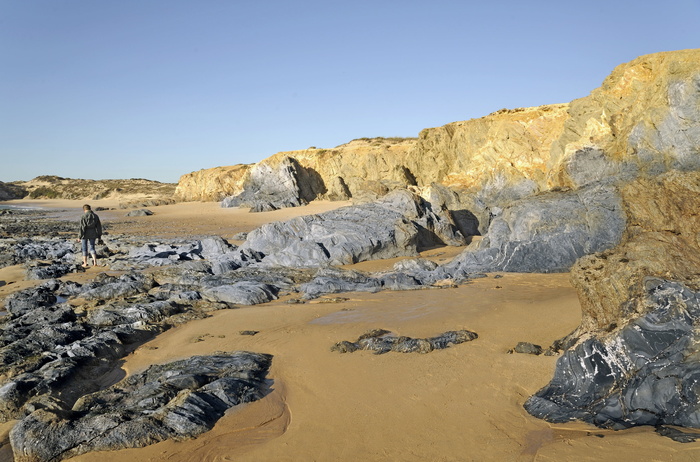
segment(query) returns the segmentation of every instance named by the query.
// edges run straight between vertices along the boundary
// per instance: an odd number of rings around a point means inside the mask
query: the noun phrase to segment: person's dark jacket
[[[99,217],[92,211],[90,210],[85,212],[81,218],[80,222],[79,237],[81,239],[97,239],[101,238],[102,234],[102,228],[101,223]]]

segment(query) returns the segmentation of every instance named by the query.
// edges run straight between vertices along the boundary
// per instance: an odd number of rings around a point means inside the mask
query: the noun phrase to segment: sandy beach
[[[246,350],[274,355],[270,374],[272,392],[261,400],[231,410],[209,432],[187,441],[166,441],[143,448],[86,454],[69,460],[78,461],[357,461],[513,461],[610,460],[682,461],[700,460],[700,444],[681,444],[657,435],[652,428],[644,427],[623,431],[603,430],[577,422],[557,426],[530,416],[522,407],[525,400],[550,380],[558,356],[536,356],[508,353],[520,340],[546,346],[573,330],[580,321],[580,304],[566,274],[505,274],[491,274],[462,286],[412,291],[342,294],[301,304],[288,304],[284,298],[268,304],[215,312],[210,317],[170,329],[125,358],[114,379],[145,370],[149,365],[220,351]],[[250,231],[264,223],[329,210],[349,203],[315,202],[305,207],[253,214],[244,209],[221,209],[217,203],[184,203],[150,208],[155,214],[149,217],[125,217],[127,209],[97,212],[114,235],[127,233],[169,238],[216,234],[229,239],[238,233]],[[340,354],[329,349],[340,340],[353,340],[368,330],[382,327],[400,336],[427,337],[451,330],[468,329],[479,334],[477,340],[424,354],[374,354],[368,351]],[[83,201],[15,201],[4,204],[47,207],[78,220]],[[0,297],[34,282],[24,281],[21,267],[0,268]],[[443,263],[462,249],[442,248],[425,251],[424,256]],[[366,272],[390,268],[394,260],[366,262],[353,266]],[[107,269],[98,267],[66,278],[85,281]],[[11,423],[0,425],[0,440],[6,440]],[[93,207],[117,207],[109,201],[90,201]],[[0,460],[12,460],[5,445]],[[240,334],[244,330],[259,331],[255,336]]]

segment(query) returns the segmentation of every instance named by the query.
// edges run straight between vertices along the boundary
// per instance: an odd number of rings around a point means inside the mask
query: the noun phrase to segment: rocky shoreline
[[[98,250],[106,271],[84,284],[59,280],[62,275],[83,270],[77,266],[73,244],[58,236],[68,231],[70,223],[36,219],[37,213],[27,214],[22,221],[12,214],[0,216],[19,229],[25,222],[24,237],[2,239],[5,249],[13,249],[11,264],[24,263],[28,279],[45,280],[35,287],[11,294],[5,301],[6,315],[0,320],[2,365],[0,391],[0,415],[3,421],[20,420],[9,436],[18,460],[54,460],[92,450],[135,447],[164,438],[192,437],[205,430],[222,414],[223,404],[178,407],[176,411],[144,410],[144,415],[175,413],[186,420],[203,423],[175,429],[157,418],[122,432],[120,422],[133,422],[133,417],[120,417],[118,401],[110,402],[115,415],[88,417],[91,411],[80,403],[115,394],[103,385],[121,358],[170,327],[207,316],[211,311],[265,303],[285,295],[302,302],[337,293],[432,289],[463,284],[496,270],[565,271],[582,255],[612,247],[622,239],[625,216],[617,189],[594,189],[578,194],[564,193],[516,203],[491,222],[487,238],[443,265],[419,258],[402,259],[389,271],[366,273],[339,268],[339,264],[379,258],[416,256],[419,250],[447,241],[458,245],[466,240],[449,214],[435,215],[431,204],[407,191],[392,194],[378,201],[266,225],[250,233],[239,247],[217,236],[189,240],[155,242],[136,236],[105,236],[105,244]],[[618,392],[619,381],[605,382],[598,374],[629,375],[626,371],[602,367],[586,348],[596,338],[581,343],[561,356],[553,382],[529,401],[525,408],[534,415],[558,422],[576,418],[615,428],[652,424],[693,425],[697,410],[689,409],[683,418],[649,420],[645,415],[626,412],[616,417],[611,411],[593,411],[563,404],[558,394],[573,399],[562,387],[577,386],[563,368],[585,366],[579,380],[591,382],[585,389],[605,383],[608,391],[584,393],[578,401],[598,403],[600,394],[629,396],[646,385],[644,380],[628,381]],[[346,353],[364,349],[423,353],[477,338],[477,333],[457,330],[426,339],[386,336],[390,332],[382,330],[353,342],[341,341],[333,349]],[[54,448],[34,436],[41,425],[83,428],[78,434],[58,439]],[[92,419],[107,419],[116,436],[86,446]],[[667,349],[656,333],[644,346],[635,340],[627,350]],[[688,288],[660,281],[667,298],[686,293]],[[187,393],[200,397],[203,382],[182,378]],[[636,402],[639,409],[657,409],[664,394],[651,394],[648,403]],[[555,352],[578,344],[580,334],[548,349]],[[576,226],[580,217],[595,217],[597,225]],[[266,384],[262,381],[252,396],[263,397]],[[574,211],[588,203],[592,209],[582,215]],[[692,380],[694,366],[682,376]],[[371,221],[373,226],[352,227],[355,220],[360,225]],[[634,332],[634,323],[619,332]],[[176,377],[186,373],[172,371],[165,374]],[[565,258],[551,258],[563,249]],[[676,310],[663,316],[679,315],[685,312]],[[682,300],[695,300],[693,291]],[[229,398],[231,404],[248,398]],[[672,356],[662,367],[675,364]],[[677,342],[681,351],[689,342]],[[605,418],[586,416],[602,412]],[[160,404],[168,409],[171,399]],[[585,200],[587,193],[597,200]],[[560,214],[547,212],[549,206]],[[622,360],[609,359],[611,365]],[[500,229],[519,230],[504,233]]]
[[[214,234],[169,239],[108,233],[97,252],[104,267],[77,283],[68,277],[86,271],[77,265],[74,223],[41,210],[3,210],[0,214],[0,267],[23,265],[24,279],[35,281],[31,287],[15,291],[3,301],[6,312],[0,319],[0,421],[17,421],[8,438],[18,461],[49,461],[97,450],[138,447],[164,440],[190,438],[206,432],[231,406],[269,397],[273,378],[266,375],[280,360],[267,352],[227,351],[159,365],[118,382],[119,361],[173,327],[209,317],[213,312],[268,303],[281,298],[298,305],[336,294],[437,290],[467,285],[494,273],[569,273],[583,313],[578,327],[545,347],[521,342],[512,352],[559,354],[553,379],[523,403],[530,415],[556,423],[578,420],[610,430],[653,425],[659,433],[686,443],[695,438],[669,426],[700,428],[697,382],[700,368],[696,327],[700,313],[700,217],[697,205],[700,192],[700,106],[698,50],[648,56],[619,67],[592,95],[562,106],[494,113],[487,118],[424,131],[417,140],[401,141],[398,151],[385,143],[357,142],[353,146],[371,157],[371,166],[332,162],[325,150],[285,153],[238,172],[235,192],[207,191],[223,199],[223,207],[246,207],[261,213],[302,206],[320,197],[354,200],[352,205],[265,224],[229,240]],[[397,328],[372,330],[352,341],[337,338],[328,344],[338,362],[360,355],[362,350],[427,354],[428,358],[478,345],[485,337],[468,326],[442,326],[439,330],[410,337]],[[465,248],[451,260],[439,263],[420,257],[420,251],[447,246]],[[392,268],[379,271],[359,271],[346,265],[397,258]],[[478,135],[497,127],[496,142]],[[133,220],[153,220],[144,212]],[[351,156],[345,148],[334,154]]]

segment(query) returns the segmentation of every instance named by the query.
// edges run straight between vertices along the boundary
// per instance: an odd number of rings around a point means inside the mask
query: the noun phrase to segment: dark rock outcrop
[[[558,361],[554,377],[551,382],[528,400],[525,405],[526,410],[533,415],[555,423],[578,419],[602,427],[620,429],[640,425],[672,425],[700,428],[700,391],[697,386],[700,376],[700,360],[698,356],[699,337],[696,326],[700,319],[700,294],[678,283],[648,277],[644,283],[647,296],[633,301],[646,314],[604,337],[590,338],[564,353]]]
[[[404,189],[394,192],[375,202],[341,208],[320,214],[298,217],[288,221],[267,224],[249,233],[245,242],[239,248],[243,255],[258,255],[261,262],[267,266],[305,267],[349,264],[374,259],[417,255],[418,249],[448,242],[453,245],[464,244],[465,239],[447,219],[434,213],[426,202]]]
[[[451,331],[445,332],[437,336],[428,338],[413,338],[402,336],[398,336],[391,335],[391,332],[383,329],[374,329],[360,336],[356,342],[343,341],[336,343],[330,350],[342,353],[350,353],[359,350],[371,350],[378,354],[383,354],[391,351],[405,353],[417,352],[418,353],[428,353],[434,350],[449,348],[449,346],[463,343],[471,341],[478,337],[477,333],[467,330]]]
[[[270,389],[265,377],[271,363],[271,356],[245,352],[208,356],[197,356],[167,364],[152,366],[144,372],[130,377],[107,389],[81,398],[71,409],[53,407],[39,408],[24,418],[10,431],[10,440],[17,462],[44,462],[55,461],[93,451],[141,447],[168,439],[186,439],[208,431],[228,408],[262,398]]]

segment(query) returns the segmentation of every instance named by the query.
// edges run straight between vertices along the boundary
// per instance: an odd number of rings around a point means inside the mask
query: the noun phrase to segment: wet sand
[[[103,462],[132,461],[383,461],[483,461],[637,460],[682,461],[700,460],[700,444],[681,444],[657,435],[651,427],[614,432],[579,423],[553,425],[526,414],[521,404],[550,380],[557,357],[535,356],[506,353],[521,340],[546,346],[575,329],[581,317],[578,299],[565,274],[504,274],[498,279],[493,274],[460,287],[397,292],[338,294],[326,298],[347,298],[328,304],[321,299],[304,304],[287,304],[284,299],[267,304],[217,312],[210,317],[168,330],[127,357],[122,366],[126,375],[141,371],[150,365],[217,351],[247,350],[275,355],[269,375],[273,391],[262,400],[231,410],[211,431],[185,442],[167,441],[143,448],[87,454],[70,460]],[[160,236],[166,224],[182,238],[190,234],[217,234],[228,237],[266,222],[345,204],[329,203],[254,215],[240,209],[221,209],[213,203],[192,203],[150,208],[157,214],[139,219],[139,232]],[[364,351],[343,355],[329,350],[336,341],[352,340],[372,328],[385,328],[399,335],[424,338],[450,330],[469,329],[480,334],[477,340],[424,355],[391,353],[379,355]],[[429,257],[442,263],[456,254],[456,249],[442,248],[424,252]],[[389,268],[393,261],[365,262],[352,267],[368,271]],[[113,211],[112,224],[117,231],[120,227],[138,229],[121,216],[127,211]],[[22,275],[13,268],[0,270],[0,280],[7,274]],[[242,330],[260,331],[256,336],[240,335]],[[9,425],[0,426],[0,440],[6,435]],[[101,271],[96,267],[80,277],[88,277]]]

